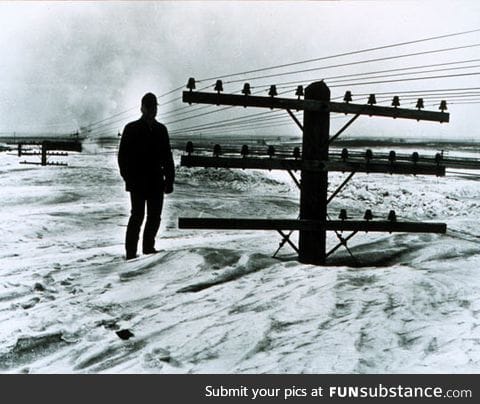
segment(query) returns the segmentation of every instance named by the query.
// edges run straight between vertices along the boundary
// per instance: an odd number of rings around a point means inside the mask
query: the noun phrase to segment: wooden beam
[[[341,192],[343,188],[344,188],[354,175],[357,172],[353,171],[352,171],[337,188],[328,198],[327,201],[327,205],[334,199],[337,194]]]
[[[81,152],[82,150],[82,146],[81,142],[76,140],[74,141],[54,141],[44,140],[42,143],[42,147],[46,150],[51,150],[72,151]]]
[[[40,151],[36,151],[30,152],[30,151],[28,152],[22,152],[21,155],[24,156],[40,156],[42,153]],[[68,156],[68,153],[64,152],[54,152],[47,151],[47,156]]]
[[[447,227],[446,223],[403,222],[377,221],[364,221],[346,220],[344,221],[338,220],[327,221],[327,230],[346,231],[382,232],[397,232],[420,233],[446,233]]]
[[[192,218],[180,217],[178,221],[178,227],[182,229],[212,229],[235,230],[307,230],[314,231],[319,229],[321,225],[321,221],[313,221],[293,219],[249,219],[213,218]]]
[[[415,164],[412,162],[396,162],[392,163],[379,161],[371,161],[367,163],[366,161],[329,161],[325,162],[326,170],[330,171],[376,173],[397,174],[429,175],[440,176],[445,176],[445,166],[433,164]]]
[[[303,126],[297,118],[291,111],[290,109],[286,109],[287,112],[297,125],[300,129],[301,130],[303,131]]]
[[[181,166],[191,167],[236,168],[243,169],[247,168],[254,169],[283,170],[298,170],[303,167],[302,160],[288,159],[266,158],[244,157],[246,158],[236,157],[215,157],[209,156],[185,155],[181,157]],[[312,164],[312,170],[323,171],[325,167],[323,163],[318,162],[317,167]]]
[[[449,114],[444,112],[429,111],[412,109],[398,108],[373,105],[366,105],[346,103],[342,103],[330,102],[330,109],[332,112],[336,112],[348,114],[356,114],[374,116],[382,116],[387,117],[409,119],[440,122],[440,123],[449,122]]]
[[[335,139],[339,137],[356,119],[361,115],[357,113],[354,117],[349,120],[336,134],[329,138],[329,145],[331,145]]]
[[[293,170],[303,170],[315,172],[331,171],[346,172],[380,173],[399,174],[430,175],[441,176],[445,176],[445,167],[441,165],[406,162],[396,162],[392,164],[388,162],[374,161],[367,163],[361,160],[357,161],[341,161],[330,160],[326,161],[304,160],[248,157],[244,158],[238,157],[221,157],[185,155],[181,157],[181,165],[188,167],[234,168],[239,169]]]
[[[194,103],[217,105],[244,106],[276,109],[282,109],[331,112],[376,116],[440,122],[449,122],[449,114],[444,112],[429,111],[372,105],[366,105],[347,103],[327,102],[312,100],[302,100],[286,98],[257,96],[250,96],[231,94],[223,94],[200,92],[193,92],[185,91],[182,98],[183,102]]]
[[[228,94],[222,94],[202,92],[193,92],[185,91],[182,98],[182,102],[218,105],[245,106],[266,108],[289,109],[291,110],[328,111],[328,104],[322,102],[311,100],[303,100],[275,97],[251,96]]]
[[[352,231],[375,232],[397,232],[430,233],[446,233],[447,227],[445,223],[405,222],[375,221],[333,220],[324,222],[311,220],[283,219],[221,218],[190,218],[180,217],[178,224],[179,228],[184,229],[208,229],[231,230],[284,230],[325,231]]]

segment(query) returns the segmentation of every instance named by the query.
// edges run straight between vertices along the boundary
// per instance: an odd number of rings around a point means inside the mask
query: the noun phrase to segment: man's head
[[[152,93],[147,93],[142,97],[141,104],[141,111],[144,117],[148,119],[153,119],[156,117],[157,111],[157,106],[158,104],[156,96]]]

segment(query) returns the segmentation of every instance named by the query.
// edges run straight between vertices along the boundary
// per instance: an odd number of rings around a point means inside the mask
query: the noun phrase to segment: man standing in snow
[[[131,206],[131,213],[127,228],[125,245],[126,251],[126,259],[128,260],[136,257],[138,243],[141,225],[144,219],[146,204],[147,210],[147,217],[143,234],[143,254],[156,254],[154,243],[160,224],[164,195],[173,192],[174,174],[174,166],[167,128],[155,119],[157,112],[157,97],[151,93],[146,93],[141,100],[141,109],[142,115],[139,120],[128,123],[124,129],[119,146],[118,159],[120,173],[126,184],[126,190],[130,192]]]

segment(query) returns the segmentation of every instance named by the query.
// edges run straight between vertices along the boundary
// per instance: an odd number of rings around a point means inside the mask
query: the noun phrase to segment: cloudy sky
[[[480,28],[480,2],[473,0],[451,1],[266,1],[170,1],[148,2],[128,1],[0,2],[0,46],[3,52],[0,62],[0,132],[64,132],[71,131],[133,108],[106,129],[115,132],[136,115],[140,97],[147,91],[163,94],[180,87],[192,76],[201,79],[365,49]],[[480,104],[450,105],[451,123],[447,125],[411,122],[392,123],[382,118],[359,120],[352,133],[367,135],[406,134],[419,136],[480,138],[480,130],[475,118]],[[446,67],[462,67],[451,63],[480,59],[480,46],[457,50],[328,69],[265,79],[251,84],[266,85],[298,80],[299,85],[320,79],[338,75],[390,70],[407,67],[449,63]],[[265,74],[317,67],[480,43],[480,30],[473,33],[323,61],[261,72]],[[393,91],[468,88],[480,87],[480,75],[361,85],[332,87],[332,97],[342,95],[348,88],[355,94]],[[429,75],[449,75],[480,72],[479,63],[471,62],[468,69],[436,72]],[[159,117],[180,107],[181,103],[170,103],[160,110]],[[241,83],[224,84],[226,93],[241,90]],[[180,90],[162,98],[165,102],[180,95]],[[209,79],[198,86],[210,85]]]

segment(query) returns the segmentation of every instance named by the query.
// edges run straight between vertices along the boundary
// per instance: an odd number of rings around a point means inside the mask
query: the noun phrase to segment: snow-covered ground
[[[366,208],[383,217],[394,208],[400,219],[442,221],[448,223],[447,235],[361,233],[351,240],[351,250],[362,266],[353,268],[351,256],[340,249],[326,268],[300,264],[287,244],[276,259],[271,257],[280,240],[275,232],[190,231],[177,229],[178,216],[297,218],[298,192],[284,173],[178,168],[175,192],[167,197],[157,248],[163,252],[124,262],[123,240],[128,216],[128,196],[119,177],[114,153],[85,153],[68,157],[69,167],[44,167],[20,165],[16,156],[0,152],[0,372],[44,373],[371,373],[480,372],[480,185],[476,179],[451,176],[445,178],[357,174],[329,209],[333,217],[344,207],[351,216],[362,217]],[[342,181],[342,174],[331,174],[332,187]],[[134,334],[127,341],[116,334],[121,330]],[[329,235],[329,245],[335,245],[335,235]]]

